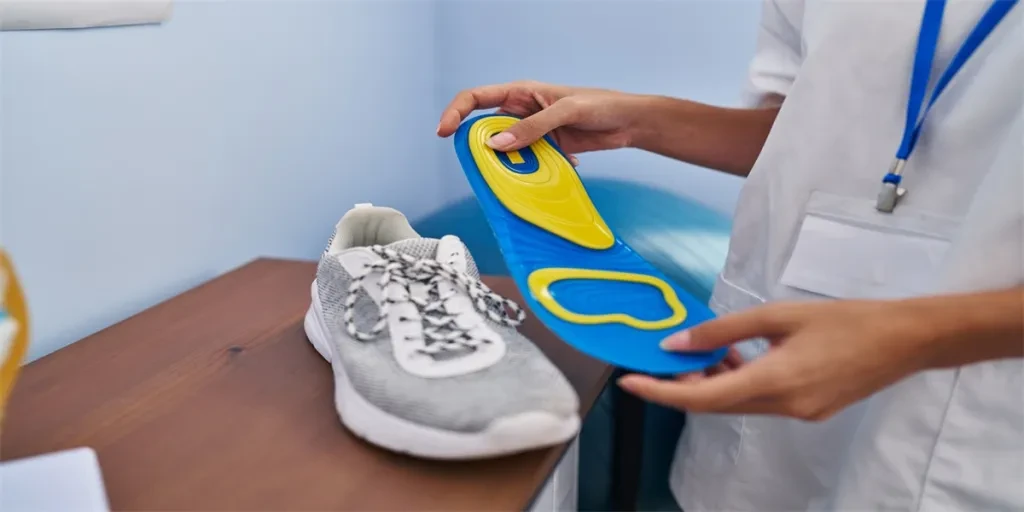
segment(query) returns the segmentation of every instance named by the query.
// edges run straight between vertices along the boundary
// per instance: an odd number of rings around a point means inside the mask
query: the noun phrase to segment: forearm
[[[637,99],[643,105],[636,110],[638,114],[631,142],[631,146],[689,163],[744,177],[748,175],[762,148],[778,112],[778,107],[743,109],[716,107],[678,99],[655,96],[644,96]]]
[[[1019,286],[1004,290],[961,295],[918,299],[911,301],[920,328],[930,333],[928,343],[935,343],[939,350],[931,351],[935,355],[934,360],[923,362],[927,368],[944,368],[960,366],[990,360],[1024,357],[1024,287]]]

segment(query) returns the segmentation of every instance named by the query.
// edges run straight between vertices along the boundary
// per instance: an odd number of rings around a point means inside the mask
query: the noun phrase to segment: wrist
[[[679,114],[687,109],[689,102],[681,99],[655,95],[630,94],[626,101],[627,120],[626,124],[627,146],[631,148],[649,150],[658,147],[665,134],[673,132],[671,124],[678,124],[679,118],[686,119]]]
[[[738,176],[747,176],[761,151],[779,108],[751,109],[741,109],[718,107],[675,98],[647,95],[628,98],[630,105],[624,110],[629,112],[627,146],[647,151],[695,165],[721,171]]]
[[[913,318],[918,340],[926,349],[927,355],[922,362],[926,368],[949,368],[983,361],[1024,356],[1024,288],[1001,291],[915,299],[904,301]]]

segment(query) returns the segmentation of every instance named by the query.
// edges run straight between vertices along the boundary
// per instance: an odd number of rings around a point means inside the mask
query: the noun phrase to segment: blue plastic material
[[[726,261],[731,230],[731,218],[688,197],[675,194],[664,189],[640,183],[617,179],[584,177],[584,182],[591,199],[612,231],[638,254],[705,305],[709,302],[715,283]],[[467,195],[421,218],[413,219],[414,228],[423,236],[437,238],[450,234],[461,238],[473,255],[480,272],[487,275],[511,276],[477,198]]]
[[[469,129],[478,117],[465,121],[455,135],[455,148],[463,169],[493,231],[502,255],[512,277],[523,294],[529,307],[546,326],[575,348],[596,358],[629,370],[657,375],[669,375],[699,371],[718,363],[725,357],[725,349],[712,352],[682,354],[665,352],[658,345],[666,336],[715,317],[709,308],[641,257],[617,236],[613,247],[606,250],[590,250],[567,241],[518,218],[500,203],[482,177],[468,145]],[[580,325],[564,321],[549,312],[531,295],[526,278],[535,270],[552,267],[583,268],[602,270],[615,270],[655,276],[670,284],[687,311],[687,317],[680,326],[662,330],[640,330],[621,324]],[[650,294],[623,289],[619,283],[577,281],[561,287],[559,301],[564,305],[588,301],[590,312],[621,312],[634,314],[645,309],[644,303],[661,299]],[[629,311],[622,311],[623,303],[631,303]],[[650,309],[660,306],[660,302],[650,305]],[[548,142],[557,148],[554,141],[548,137]]]

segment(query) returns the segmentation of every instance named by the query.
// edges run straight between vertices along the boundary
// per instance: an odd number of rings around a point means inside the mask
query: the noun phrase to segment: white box
[[[578,487],[579,439],[577,438],[566,451],[561,461],[553,472],[530,508],[530,512],[576,512],[578,503]]]

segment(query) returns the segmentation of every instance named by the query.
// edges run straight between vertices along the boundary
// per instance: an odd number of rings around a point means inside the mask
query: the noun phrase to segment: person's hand
[[[783,415],[805,420],[820,421],[917,371],[940,363],[937,353],[942,347],[934,316],[935,310],[916,302],[850,301],[774,304],[712,320],[666,339],[663,345],[666,350],[685,351],[715,349],[748,339],[763,337],[769,340],[771,347],[767,353],[754,361],[737,365],[734,352],[724,365],[705,373],[684,375],[674,380],[662,380],[640,375],[625,375],[618,384],[626,390],[649,401],[693,412]]]
[[[575,166],[578,162],[574,154],[590,151],[622,148],[630,145],[635,122],[642,115],[637,111],[645,101],[642,96],[607,90],[561,86],[529,81],[483,86],[460,92],[443,112],[437,130],[439,136],[446,137],[453,134],[464,119],[475,110],[498,107],[499,111],[524,118],[507,130],[494,136],[488,143],[494,150],[508,151],[521,149],[550,133],[562,150],[569,154]]]

